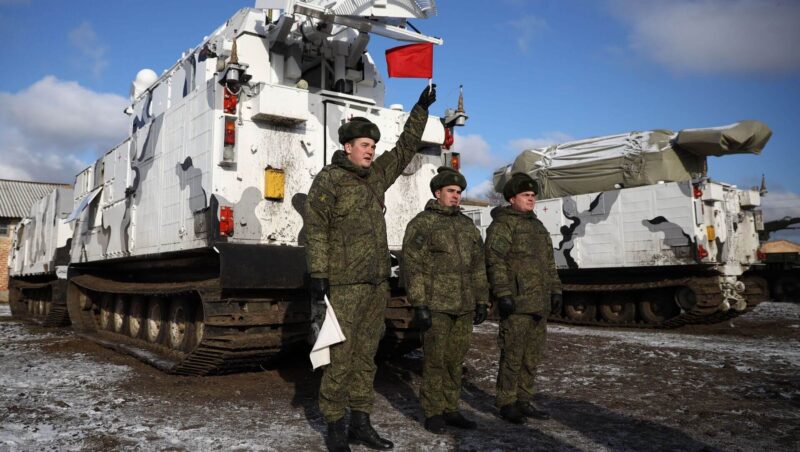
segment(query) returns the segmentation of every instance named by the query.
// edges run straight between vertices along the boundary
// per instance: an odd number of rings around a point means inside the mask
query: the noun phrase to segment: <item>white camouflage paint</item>
[[[68,188],[57,188],[32,206],[29,215],[20,222],[15,232],[8,261],[10,277],[56,274],[56,267],[55,256],[57,249],[68,246],[68,241],[72,236],[72,224],[64,221],[72,208],[72,190]]]
[[[248,8],[241,10],[196,47],[184,53],[179,61],[132,101],[131,136],[76,177],[74,197],[76,220],[71,260],[76,263],[181,251],[207,247],[221,206],[234,209],[234,232],[227,242],[302,246],[302,207],[313,178],[339,148],[337,127],[354,116],[365,116],[378,125],[382,134],[377,153],[392,149],[409,113],[383,107],[384,85],[369,54],[358,49],[359,32],[343,25],[321,26],[322,20],[286,11],[270,23],[266,10]],[[397,250],[401,246],[404,227],[430,197],[428,184],[442,160],[440,153],[445,131],[440,118],[431,117],[422,140],[429,150],[417,156],[386,196],[389,247]],[[223,112],[224,86],[219,82],[223,77],[235,43],[239,63],[248,65],[246,73],[252,77],[242,89],[235,115]],[[265,199],[265,171],[269,167],[285,171],[284,200]],[[234,161],[226,161],[224,131],[226,119],[235,121]],[[352,86],[352,95],[329,90],[332,75],[342,75]],[[81,210],[81,203],[97,189],[102,193]],[[355,65],[346,64],[343,72],[340,63],[353,58],[349,52],[355,52]],[[391,1],[392,11],[405,2]],[[312,63],[322,55],[322,64],[316,68]]]

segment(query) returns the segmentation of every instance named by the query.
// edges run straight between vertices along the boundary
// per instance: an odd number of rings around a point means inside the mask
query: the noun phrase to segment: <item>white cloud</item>
[[[25,180],[32,180],[33,178],[26,170],[9,165],[3,164],[0,163],[0,179]]]
[[[545,133],[542,137],[534,138],[521,138],[512,140],[508,142],[508,147],[509,147],[518,153],[525,150],[541,148],[556,144],[560,144],[565,142],[574,140],[574,138],[568,134],[557,131]]]
[[[91,25],[87,21],[83,23],[68,33],[68,37],[70,44],[80,52],[83,56],[89,60],[93,77],[99,77],[108,65],[106,57],[107,47],[102,45],[96,33]]]
[[[800,217],[800,194],[788,191],[769,191],[762,199],[762,209],[764,213],[764,217],[765,221],[780,219],[787,216],[792,217]]]
[[[453,150],[460,153],[462,167],[467,167],[489,169],[493,169],[501,164],[497,156],[492,153],[490,145],[478,134],[460,135],[456,134],[454,143]]]
[[[676,72],[701,73],[782,73],[800,69],[800,53],[796,50],[800,37],[800,1],[738,0],[661,0],[645,2],[630,0],[611,0],[616,14],[632,27],[629,39],[631,48],[642,55]]]
[[[128,103],[126,99],[118,95],[94,92],[74,82],[62,81],[52,76],[47,76],[18,93],[0,92],[0,174],[2,178],[63,182],[71,182],[74,176],[88,164],[81,156],[88,155],[92,158],[104,152],[123,140],[127,134],[130,119],[121,112]]]
[[[526,15],[506,23],[514,31],[518,48],[525,54],[529,53],[534,40],[536,37],[548,29],[547,23],[544,19],[531,15]]]
[[[468,186],[468,187],[464,194],[465,198],[476,199],[487,199],[494,191],[492,182],[489,180],[485,180],[472,187]]]

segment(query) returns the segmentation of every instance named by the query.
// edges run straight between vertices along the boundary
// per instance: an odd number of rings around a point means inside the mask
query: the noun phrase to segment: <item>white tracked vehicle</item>
[[[12,243],[12,249],[9,255],[9,303],[13,317],[31,321],[47,326],[64,326],[70,324],[66,305],[67,267],[69,260],[69,249],[72,236],[72,224],[66,219],[72,209],[73,193],[70,188],[57,188],[32,206],[29,215],[18,224]]]
[[[664,130],[631,133],[583,140],[522,152],[513,163],[496,171],[494,177],[495,188],[500,191],[511,173],[524,172],[538,180],[541,188],[534,211],[550,233],[559,274],[564,284],[564,312],[552,313],[554,319],[575,323],[674,327],[689,323],[708,323],[720,321],[746,312],[767,297],[765,280],[742,274],[758,260],[758,231],[763,228],[759,190],[739,190],[733,185],[715,182],[706,176],[706,160],[709,155],[719,156],[735,153],[759,153],[772,134],[766,125],[756,121],[744,121],[733,125],[711,129],[688,129],[675,133]],[[486,219],[489,208],[473,209],[473,219]]]
[[[402,41],[441,44],[441,40],[405,28],[408,19],[424,19],[436,13],[433,0],[258,1],[255,8],[242,9],[159,76],[148,70],[139,71],[131,90],[131,135],[75,178],[72,238],[68,296],[69,315],[76,330],[105,345],[136,356],[164,370],[182,374],[202,375],[250,368],[307,341],[310,323],[304,254],[303,207],[312,180],[339,147],[337,128],[351,117],[363,115],[378,125],[382,133],[377,153],[392,149],[409,114],[399,106],[384,107],[384,84],[366,47],[372,33]],[[444,160],[442,144],[452,136],[452,126],[465,124],[465,112],[448,110],[446,118],[430,117],[422,139],[424,146],[386,196],[388,239],[391,250],[400,250],[405,224],[422,208],[429,195],[428,183]],[[404,299],[396,297],[387,311],[387,343],[395,345],[415,338]]]

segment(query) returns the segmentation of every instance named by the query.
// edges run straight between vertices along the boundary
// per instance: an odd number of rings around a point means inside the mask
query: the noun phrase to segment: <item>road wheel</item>
[[[748,307],[754,307],[763,302],[770,300],[769,285],[766,279],[762,277],[753,275],[749,275],[742,278],[742,281],[745,285],[745,292],[744,294],[746,298]]]
[[[109,294],[103,294],[100,306],[99,319],[99,323],[100,329],[105,330],[111,330],[111,320],[114,302],[113,295]]]
[[[115,298],[114,309],[111,321],[112,325],[113,331],[117,333],[122,333],[124,327],[126,322],[126,300],[124,295],[118,294]]]
[[[600,313],[602,318],[608,323],[617,324],[630,323],[635,321],[636,310],[636,306],[630,294],[618,294],[610,293],[603,296],[604,299],[600,306]]]
[[[646,323],[653,324],[661,323],[679,314],[680,310],[674,301],[674,297],[666,291],[648,291],[643,294],[642,299],[638,302],[640,316]]]
[[[170,348],[177,350],[187,350],[189,340],[191,337],[191,319],[190,304],[186,298],[180,297],[172,300],[170,307],[168,319],[168,323],[167,342]]]
[[[596,319],[596,305],[589,294],[580,294],[576,293],[564,307],[564,311],[567,318],[570,320],[578,322],[594,322]]]
[[[163,306],[164,302],[161,298],[155,297],[151,297],[148,302],[147,315],[145,323],[145,337],[148,342],[153,343],[158,343],[162,337],[164,321]]]
[[[135,339],[139,337],[143,328],[144,318],[146,303],[144,297],[137,295],[131,296],[130,308],[127,320],[127,324],[128,334]]]
[[[695,292],[690,288],[686,286],[680,286],[675,292],[674,298],[676,302],[681,309],[688,312],[694,309],[697,304],[697,298]]]

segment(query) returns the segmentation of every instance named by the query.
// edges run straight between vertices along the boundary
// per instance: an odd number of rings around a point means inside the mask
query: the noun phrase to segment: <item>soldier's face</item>
[[[434,195],[440,205],[448,207],[453,206],[459,206],[460,204],[462,190],[460,186],[456,185],[450,185],[442,188],[436,191]]]
[[[363,138],[357,138],[344,144],[344,150],[349,160],[356,165],[363,168],[369,168],[373,161],[376,148],[376,144],[374,140],[365,137]]]
[[[533,211],[535,204],[536,199],[534,191],[528,191],[526,192],[522,192],[509,199],[512,208],[517,211],[522,212],[529,212]]]

